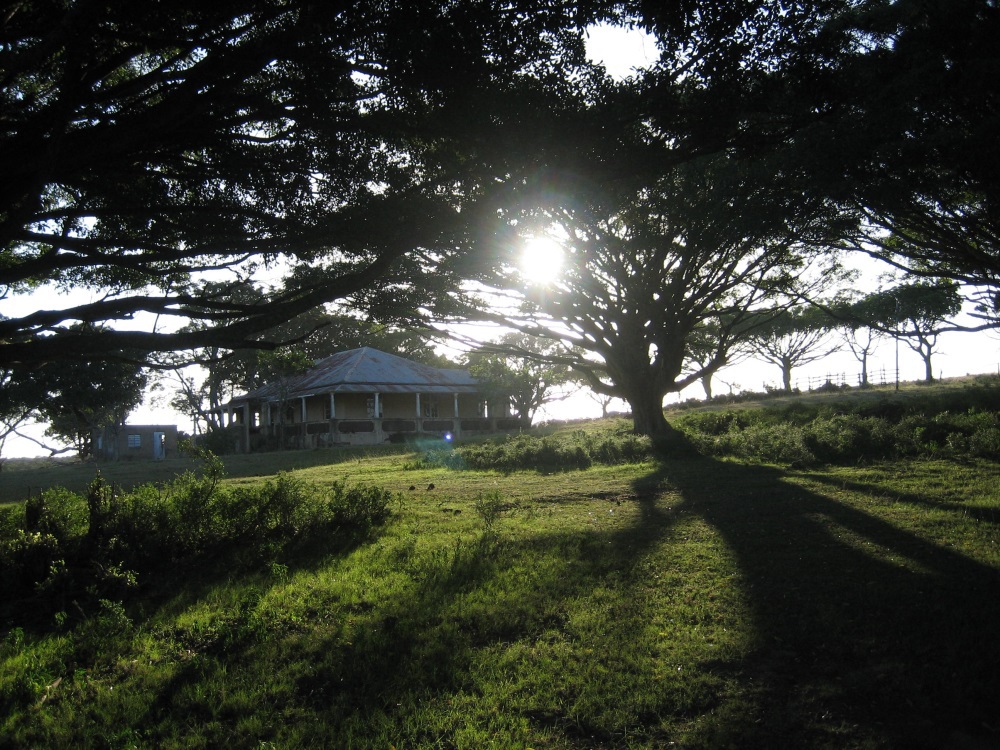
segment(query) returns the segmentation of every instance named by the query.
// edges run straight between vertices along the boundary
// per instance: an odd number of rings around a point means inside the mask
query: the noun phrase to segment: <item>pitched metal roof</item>
[[[476,393],[479,389],[479,383],[466,370],[436,368],[367,347],[337,353],[319,361],[306,373],[288,378],[282,383],[270,383],[232,401],[239,402],[250,400],[272,401],[279,399],[279,394],[285,399],[325,393]]]

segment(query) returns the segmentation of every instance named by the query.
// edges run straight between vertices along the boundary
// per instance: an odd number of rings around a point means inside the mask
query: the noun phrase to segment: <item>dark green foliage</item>
[[[485,344],[469,352],[465,358],[470,373],[484,384],[488,399],[495,404],[509,402],[516,416],[530,424],[537,410],[546,404],[564,397],[558,389],[573,380],[572,372],[567,365],[546,360],[547,357],[559,357],[565,350],[557,343],[515,331],[502,337],[498,342]]]
[[[240,443],[241,427],[236,426],[230,427],[219,427],[215,429],[210,429],[198,438],[198,444],[202,447],[216,455],[229,455],[236,452]]]
[[[846,464],[914,457],[975,457],[1000,459],[1000,398],[994,389],[958,391],[952,396],[944,393],[904,403],[897,401],[867,401],[862,403],[820,407],[796,406],[688,414],[677,419],[677,423],[700,452],[708,455],[733,457],[794,465]]]
[[[224,473],[218,459],[207,452],[201,473],[188,472],[164,486],[145,485],[127,493],[109,485],[98,474],[83,498],[59,487],[5,511],[0,527],[0,575],[6,583],[4,621],[20,620],[27,602],[58,611],[71,601],[82,614],[102,601],[122,601],[138,586],[165,572],[183,571],[190,566],[225,562],[230,568],[254,569],[273,560],[275,555],[314,540],[339,538],[341,542],[362,537],[387,520],[393,493],[380,487],[348,486],[338,482],[326,487],[309,484],[287,473],[253,486],[231,487],[220,483]]]
[[[465,446],[458,451],[465,466],[471,469],[509,471],[524,469],[585,469],[596,463],[609,465],[641,462],[652,458],[652,443],[648,438],[631,434],[609,436],[596,436],[579,430],[566,435],[543,437],[524,435],[509,437],[504,440]]]

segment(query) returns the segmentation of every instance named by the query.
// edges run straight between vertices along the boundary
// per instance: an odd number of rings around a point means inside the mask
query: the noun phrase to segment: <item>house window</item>
[[[141,448],[141,434],[127,434],[127,447],[130,449],[137,449]]]
[[[438,418],[438,404],[436,399],[430,398],[426,398],[422,400],[422,416],[426,418]]]
[[[324,407],[324,419],[329,420],[332,418],[332,414],[331,407],[329,402],[327,402]]]
[[[294,423],[295,419],[295,410],[293,406],[287,406],[285,412],[285,421],[289,423]]]

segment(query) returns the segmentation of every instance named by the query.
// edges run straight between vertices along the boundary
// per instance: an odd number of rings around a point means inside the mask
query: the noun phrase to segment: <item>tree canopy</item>
[[[529,226],[543,226],[562,238],[567,258],[562,276],[548,284],[537,284],[517,268],[516,253],[502,258],[491,280],[497,286],[524,294],[524,304],[501,315],[485,314],[527,333],[565,343],[563,354],[549,358],[572,366],[596,392],[624,399],[631,405],[636,431],[661,436],[672,432],[662,413],[662,399],[724,366],[738,334],[759,309],[788,301],[804,287],[803,275],[810,258],[827,249],[828,225],[825,202],[774,190],[768,181],[744,179],[744,164],[722,156],[694,160],[657,179],[631,185],[599,186],[576,181],[574,192],[547,196],[548,206],[539,211],[536,196],[529,203]],[[712,355],[692,358],[691,341],[708,327],[714,332]],[[519,244],[518,231],[527,217],[514,213],[500,232],[512,252]]]
[[[473,101],[567,77],[558,71],[582,58],[581,32],[590,12],[570,2],[454,3],[280,3],[246,0],[213,3],[159,0],[147,3],[40,2],[15,4],[6,11],[0,45],[0,173],[0,294],[11,299],[42,287],[90,292],[79,302],[11,314],[0,320],[0,362],[30,363],[70,357],[100,358],[109,349],[148,351],[269,344],[257,334],[334,299],[361,307],[392,303],[429,307],[450,274],[440,262],[462,222],[452,187],[462,174],[453,153],[470,150],[479,139]],[[246,301],[236,291],[267,273],[287,279],[262,300]],[[116,322],[96,335],[73,324]],[[215,324],[179,330],[189,318]]]

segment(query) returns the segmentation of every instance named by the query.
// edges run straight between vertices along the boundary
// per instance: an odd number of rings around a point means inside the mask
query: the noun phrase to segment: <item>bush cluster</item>
[[[597,435],[579,430],[555,436],[537,437],[523,434],[509,437],[501,441],[494,441],[464,446],[457,450],[463,465],[473,469],[507,471],[530,469],[584,469],[596,464],[617,464],[641,462],[652,458],[652,445],[649,439],[631,434]]]
[[[6,609],[14,612],[18,602],[34,599],[61,610],[82,608],[83,602],[123,601],[139,583],[165,571],[183,570],[186,566],[215,560],[229,566],[253,567],[269,564],[283,551],[317,537],[338,534],[355,540],[386,520],[395,493],[378,487],[309,484],[287,473],[257,485],[234,487],[222,484],[223,466],[215,456],[203,451],[204,466],[199,473],[189,472],[163,486],[145,485],[125,493],[103,481],[99,473],[83,497],[63,489],[50,489],[20,505],[6,506],[0,513],[0,576],[5,581]]]
[[[806,466],[822,464],[853,464],[868,461],[931,456],[1000,458],[1000,413],[973,408],[959,413],[947,411],[934,412],[925,405],[921,411],[909,411],[898,405],[865,406],[852,410],[835,411],[828,407],[811,412],[803,409],[765,409],[687,414],[677,419],[676,424],[700,452],[708,455],[736,457],[767,462]]]

